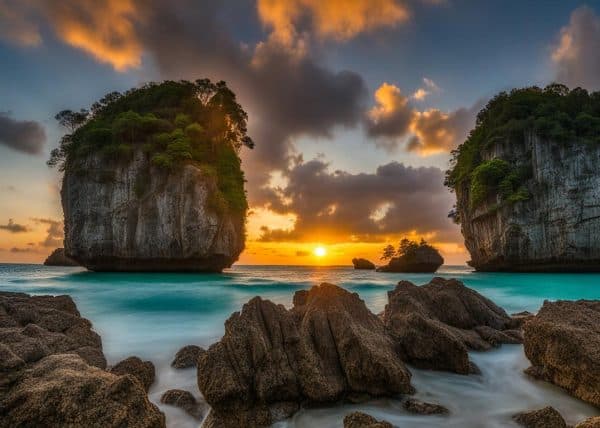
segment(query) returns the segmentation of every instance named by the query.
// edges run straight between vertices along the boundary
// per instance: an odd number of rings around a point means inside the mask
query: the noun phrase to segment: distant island
[[[446,183],[456,194],[456,208],[449,214],[461,227],[466,246],[471,255],[470,265],[481,271],[600,271],[600,109],[600,92],[588,93],[585,89],[577,88],[572,90],[561,84],[552,84],[544,88],[530,87],[497,94],[478,115],[476,125],[465,142],[454,151],[451,167],[447,173]]]
[[[67,131],[57,149],[53,150],[48,164],[64,171],[61,195],[65,224],[65,255],[89,269],[99,271],[200,271],[219,272],[237,260],[245,245],[245,220],[248,207],[244,185],[244,177],[238,152],[244,146],[251,148],[255,145],[247,133],[247,114],[237,102],[235,95],[223,82],[213,83],[207,79],[192,81],[150,83],[122,94],[113,91],[91,106],[90,110],[62,111],[55,117]]]
[[[391,243],[383,249],[382,260],[387,260],[388,264],[380,267],[376,270],[380,272],[426,273],[431,273],[436,271],[445,262],[437,249],[430,245],[423,239],[419,242],[414,241],[404,238],[401,241],[397,251]]]

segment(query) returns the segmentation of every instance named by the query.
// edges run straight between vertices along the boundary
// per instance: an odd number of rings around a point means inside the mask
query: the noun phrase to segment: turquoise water
[[[153,361],[157,367],[158,379],[149,394],[157,402],[163,390],[182,386],[198,395],[194,370],[174,371],[169,366],[170,359],[181,346],[195,344],[207,347],[221,337],[225,320],[251,298],[258,295],[289,306],[295,291],[326,281],[334,283],[359,294],[373,312],[381,312],[387,301],[387,293],[399,279],[407,279],[418,284],[426,283],[432,278],[432,274],[387,274],[342,267],[238,266],[221,275],[175,274],[124,274],[87,272],[79,268],[60,268],[35,265],[0,265],[0,291],[18,291],[34,294],[68,294],[72,296],[83,316],[91,320],[102,337],[104,349],[110,364],[132,354]],[[557,388],[529,380],[521,372],[528,365],[520,346],[505,346],[500,349],[485,353],[474,353],[472,357],[483,371],[483,375],[466,377],[412,369],[419,396],[445,404],[454,412],[450,418],[408,416],[403,412],[397,400],[381,400],[358,406],[339,406],[335,408],[303,410],[292,419],[278,425],[293,427],[340,427],[343,415],[350,409],[361,408],[403,427],[421,426],[492,427],[513,426],[509,415],[525,408],[552,404],[561,410],[571,423],[598,411],[566,395]],[[465,267],[444,266],[435,276],[457,278],[511,312],[526,310],[535,312],[546,299],[600,299],[600,274],[534,274],[476,273]],[[177,409],[162,407],[166,411],[168,424],[172,427],[197,426],[194,422]]]

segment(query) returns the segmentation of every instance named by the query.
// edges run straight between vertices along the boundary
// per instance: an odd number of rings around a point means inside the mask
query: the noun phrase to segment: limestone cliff
[[[235,262],[244,247],[244,216],[220,212],[213,200],[218,191],[216,178],[193,163],[185,163],[174,170],[164,170],[152,165],[147,155],[140,149],[134,151],[132,161],[108,162],[101,155],[91,154],[77,161],[65,170],[61,194],[65,220],[65,248],[68,256],[90,269],[98,271],[219,271]]]
[[[470,189],[467,184],[456,188],[458,214],[466,246],[471,255],[471,265],[481,271],[600,271],[600,175],[598,168],[600,160],[600,147],[572,140],[569,144],[556,143],[529,133],[525,139],[525,144],[511,144],[507,141],[497,143],[482,153],[483,160],[504,159],[510,164],[529,169],[528,177],[520,184],[526,187],[529,194],[529,198],[513,203],[502,203],[500,195],[493,195],[474,208],[470,206]]]

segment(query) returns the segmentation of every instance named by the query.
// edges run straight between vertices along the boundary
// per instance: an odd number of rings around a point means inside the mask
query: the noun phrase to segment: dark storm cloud
[[[13,219],[9,219],[7,224],[3,225],[0,225],[0,230],[4,230],[9,232],[12,233],[20,233],[27,232],[30,230],[27,226],[19,224],[14,222]]]
[[[557,68],[556,80],[571,87],[579,86],[591,90],[600,90],[600,19],[592,9],[585,5],[573,11],[568,25],[561,30],[559,40],[552,52],[552,58]]]
[[[37,154],[41,153],[46,139],[46,134],[42,125],[34,121],[21,121],[11,118],[7,112],[0,112],[0,144],[4,145],[15,150],[30,154]]]
[[[436,233],[436,237],[458,237],[457,228],[444,214],[452,208],[453,198],[443,186],[443,171],[433,167],[414,168],[395,162],[378,167],[375,173],[352,174],[341,171],[330,172],[326,163],[320,160],[314,160],[294,166],[288,174],[289,183],[278,196],[287,203],[277,202],[283,209],[271,208],[277,211],[295,213],[298,219],[292,231],[263,229],[262,241],[282,241],[298,239],[314,239],[320,237],[339,241],[351,239],[363,241],[376,240],[385,236],[413,231],[420,233]]]
[[[366,86],[361,76],[349,71],[333,71],[317,63],[310,53],[300,54],[290,51],[288,47],[268,42],[261,43],[256,49],[243,46],[233,40],[228,30],[219,17],[220,10],[227,7],[220,3],[208,2],[201,7],[190,7],[191,3],[183,3],[177,8],[156,0],[142,27],[141,38],[146,49],[152,54],[163,78],[178,79],[182,78],[193,79],[205,76],[226,81],[238,95],[241,103],[250,114],[249,132],[257,144],[254,151],[244,153],[251,200],[260,199],[260,187],[267,181],[269,171],[287,168],[289,157],[293,152],[293,138],[302,135],[329,137],[335,126],[354,126],[360,121],[366,98]]]

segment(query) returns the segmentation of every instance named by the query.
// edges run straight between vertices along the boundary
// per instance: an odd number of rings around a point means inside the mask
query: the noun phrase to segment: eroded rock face
[[[67,267],[79,266],[79,264],[74,260],[66,256],[64,248],[57,248],[48,256],[44,262],[44,265],[49,266],[69,266]]]
[[[180,369],[192,367],[196,367],[197,365],[198,358],[206,351],[202,348],[198,346],[194,345],[187,345],[179,350],[176,354],[173,361],[172,360],[171,366],[175,368]]]
[[[353,258],[352,261],[354,268],[354,269],[361,270],[374,270],[376,267],[372,262],[366,259],[362,258]]]
[[[81,317],[72,299],[68,296],[31,296],[21,293],[0,292],[0,355],[6,358],[0,358],[0,371],[16,369],[37,361],[46,356],[59,353],[71,353],[78,354],[89,364],[104,369],[106,365],[106,360],[102,351],[102,346],[100,336],[92,330],[92,324],[86,319]]]
[[[471,255],[470,264],[478,270],[487,271],[600,271],[600,204],[588,202],[600,200],[600,177],[597,166],[600,159],[600,149],[581,142],[570,141],[567,145],[544,140],[534,135],[528,135],[523,144],[511,144],[507,141],[501,141],[491,147],[483,155],[483,160],[502,158],[511,164],[531,171],[531,178],[524,183],[530,195],[528,200],[499,206],[496,197],[475,208],[469,206],[469,185],[456,188],[457,210],[466,246]]]
[[[207,422],[208,426],[265,426],[296,411],[300,402],[316,403],[333,402],[351,393],[363,393],[373,396],[396,395],[412,392],[410,374],[394,351],[393,345],[378,317],[371,313],[357,294],[348,292],[332,284],[323,284],[308,291],[298,291],[294,297],[294,307],[288,311],[284,307],[257,297],[245,304],[241,312],[234,313],[226,322],[224,335],[221,341],[211,346],[198,360],[198,386],[212,409]]]
[[[155,369],[154,364],[150,361],[142,361],[139,357],[133,356],[121,361],[114,366],[110,368],[110,372],[116,375],[120,376],[129,374],[138,379],[141,383],[146,391],[148,391],[150,387],[154,382],[155,376]]]
[[[477,292],[464,286],[461,282],[453,279],[434,278],[429,284],[417,286],[407,281],[400,281],[393,291],[388,292],[388,301],[383,316],[385,326],[395,340],[397,350],[403,360],[421,368],[452,371],[463,375],[476,371],[468,359],[468,349],[486,350],[501,343],[520,343],[520,332],[514,328],[518,326],[518,321],[511,319],[505,311]]]
[[[140,149],[136,149],[130,162],[107,162],[101,155],[92,154],[72,165],[65,171],[61,193],[62,204],[65,217],[65,250],[67,255],[89,269],[100,271],[219,271],[235,262],[244,247],[244,219],[242,215],[220,214],[211,199],[217,190],[216,180],[194,164],[186,164],[171,173],[152,167],[146,156]]]
[[[553,302],[545,301],[538,314],[524,325],[524,351],[532,365],[526,372],[530,375],[550,382],[562,387],[573,395],[600,407],[600,301],[581,301],[559,301]]]
[[[552,407],[549,406],[544,408],[536,410],[524,412],[514,415],[513,418],[517,423],[527,428],[567,428],[567,424],[559,412]]]
[[[354,412],[349,414],[344,417],[344,428],[393,428],[392,424],[386,421],[380,421],[370,415],[360,412]]]
[[[597,417],[592,417],[588,418],[581,422],[576,425],[575,428],[600,428],[600,416],[595,416]]]
[[[131,376],[117,376],[88,364],[76,354],[56,354],[44,358],[25,370],[9,387],[6,393],[0,392],[0,427],[32,426],[86,426],[121,427],[128,426],[161,428],[165,426],[164,415],[148,399],[140,383]]]
[[[92,331],[90,322],[81,317],[70,296],[31,296],[21,293],[2,293],[0,295],[0,416],[0,427],[28,426],[92,426],[115,427],[129,426],[150,427],[165,427],[164,415],[148,399],[141,383],[130,375],[118,376],[105,371],[106,363],[102,350],[100,337]]]

